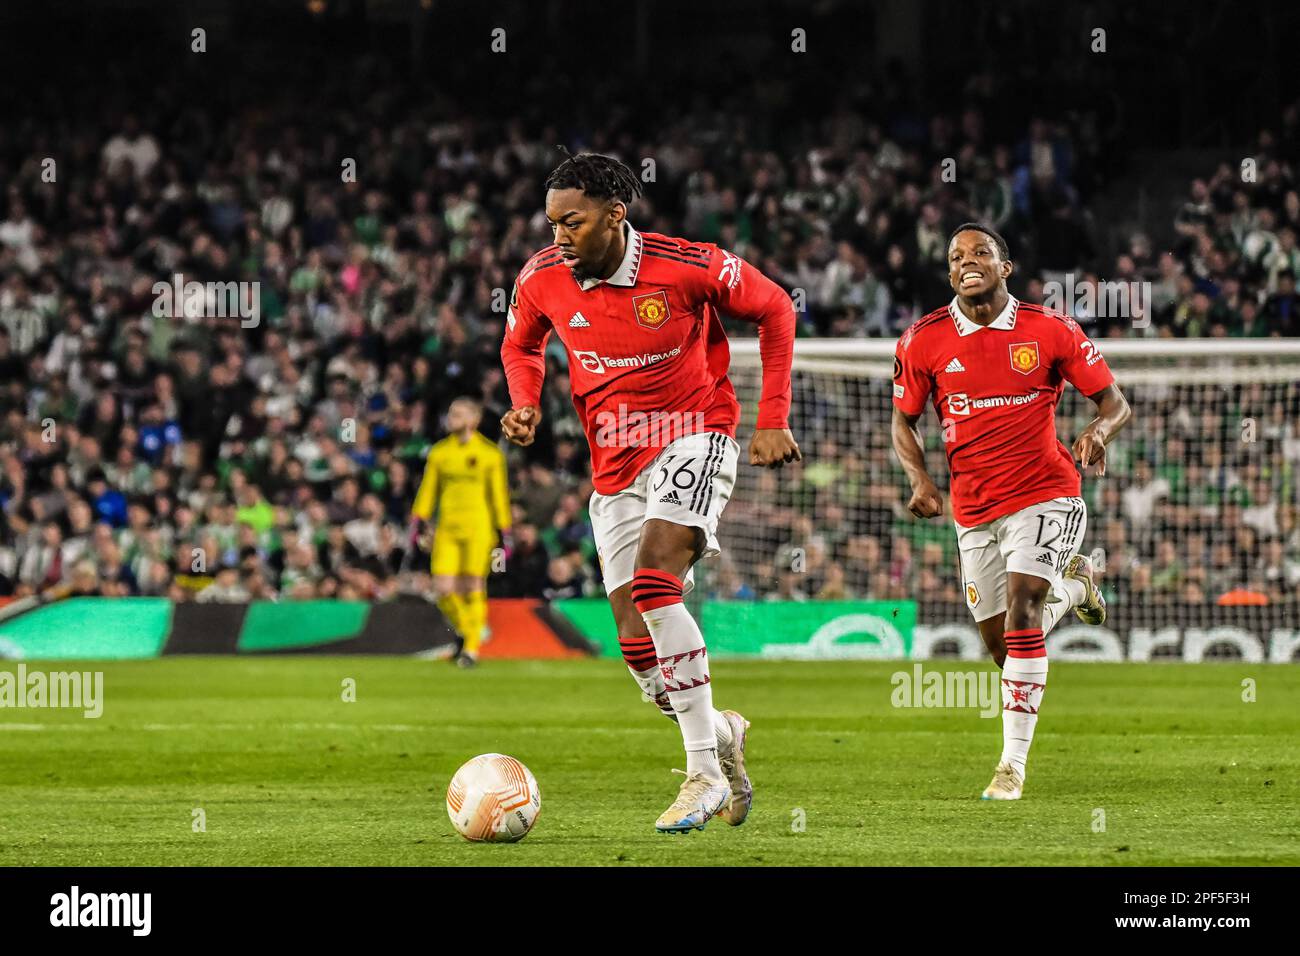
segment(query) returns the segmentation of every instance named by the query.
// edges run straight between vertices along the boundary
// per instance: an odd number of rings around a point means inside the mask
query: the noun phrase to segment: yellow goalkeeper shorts
[[[496,541],[495,531],[486,529],[467,531],[439,530],[435,532],[431,560],[431,573],[436,576],[468,576],[485,578],[490,571],[492,554]]]

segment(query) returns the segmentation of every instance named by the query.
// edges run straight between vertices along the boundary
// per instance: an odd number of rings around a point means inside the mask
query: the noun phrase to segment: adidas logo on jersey
[[[1054,567],[1055,563],[1051,554],[1045,552],[1045,553],[1039,555],[1035,560],[1046,565]]]
[[[572,316],[568,324],[570,328],[586,328],[590,327],[589,321],[579,311]]]
[[[948,364],[944,370],[947,373],[965,372],[966,370],[960,361],[954,357]]]
[[[671,491],[667,494],[659,499],[659,503],[668,503],[680,505],[682,503],[675,491]]]

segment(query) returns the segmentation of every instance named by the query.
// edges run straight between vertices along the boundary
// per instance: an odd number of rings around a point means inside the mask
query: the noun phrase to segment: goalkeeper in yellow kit
[[[421,520],[434,522],[431,570],[439,607],[460,638],[455,659],[461,667],[474,667],[487,621],[486,581],[499,531],[507,556],[511,546],[511,517],[505,457],[500,448],[476,430],[481,420],[481,407],[470,398],[456,398],[446,413],[449,435],[432,446],[428,454],[424,474],[411,511],[413,537]]]

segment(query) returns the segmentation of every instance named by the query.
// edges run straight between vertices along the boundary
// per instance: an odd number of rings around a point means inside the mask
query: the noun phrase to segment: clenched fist
[[[943,512],[943,499],[936,486],[931,482],[925,482],[915,488],[908,504],[909,511],[917,517],[926,518],[940,516]]]
[[[507,439],[513,443],[525,447],[532,444],[535,439],[535,431],[542,418],[541,410],[535,406],[526,406],[520,409],[511,409],[501,419],[502,430]]]
[[[779,429],[756,429],[750,447],[750,464],[774,468],[781,467],[784,463],[801,460],[801,452],[789,428]]]

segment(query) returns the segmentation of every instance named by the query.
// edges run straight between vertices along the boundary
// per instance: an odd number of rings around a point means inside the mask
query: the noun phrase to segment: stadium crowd
[[[166,595],[182,601],[392,596],[398,589],[405,525],[428,445],[443,433],[442,412],[458,394],[481,400],[489,437],[508,402],[498,355],[506,299],[517,267],[549,240],[539,192],[563,136],[551,126],[438,117],[418,109],[345,110],[323,136],[309,135],[288,97],[254,116],[152,108],[47,132],[19,122],[0,132],[5,187],[0,235],[0,593],[26,593],[63,582],[81,594]],[[945,249],[951,225],[974,217],[1003,231],[1022,264],[1019,295],[1041,300],[1043,277],[1065,272],[1153,282],[1152,323],[1096,319],[1095,335],[1300,335],[1297,167],[1300,135],[1297,104],[1258,142],[1258,182],[1248,185],[1227,165],[1193,184],[1167,250],[1140,235],[1107,263],[1087,211],[1101,145],[1088,126],[1039,120],[995,136],[976,95],[972,105],[910,137],[839,105],[772,150],[749,142],[742,117],[690,111],[639,121],[655,140],[616,130],[577,138],[581,147],[615,153],[654,178],[632,220],[638,227],[725,245],[804,297],[800,335],[891,336],[947,297]],[[1182,422],[1172,406],[1147,422],[1098,492],[1090,541],[1107,549],[1107,586],[1133,600],[1209,602],[1236,588],[1258,588],[1275,601],[1300,594],[1300,542],[1295,493],[1297,396],[1294,388],[1269,393],[1277,416],[1261,423],[1285,470],[1222,459],[1220,444],[1191,436],[1236,434],[1234,395]],[[734,500],[724,526],[747,528],[707,586],[717,596],[766,598],[871,597],[960,602],[949,525],[904,520],[904,483],[884,437],[853,447],[793,422],[808,459],[802,467],[757,477],[758,494]],[[563,350],[551,348],[539,443],[510,455],[516,541],[505,573],[492,575],[490,594],[550,597],[601,593],[585,502],[590,494],[586,448],[570,403]],[[258,305],[256,323],[219,315],[212,291],[194,315],[161,307],[156,282],[241,283],[239,305]],[[964,173],[951,183],[942,170],[949,156]],[[1173,527],[1188,546],[1170,551]]]
[[[1083,482],[1090,515],[1085,547],[1104,570],[1103,588],[1132,621],[1156,622],[1149,609],[1160,608],[1159,620],[1170,624],[1168,609],[1269,604],[1293,611],[1300,603],[1300,509],[1295,505],[1300,472],[1300,381],[1243,384],[1230,387],[1134,385],[1126,390],[1142,417],[1135,417],[1128,440],[1110,446],[1106,478]],[[832,383],[821,383],[832,397],[805,409],[809,420],[826,422],[821,438],[805,443],[808,460],[780,478],[769,472],[742,478],[723,525],[724,553],[713,593],[727,598],[919,600],[922,608],[960,606],[962,597],[950,508],[944,520],[918,522],[900,506],[900,478],[889,442],[887,393],[878,388],[874,404],[837,393]],[[1091,416],[1091,405],[1068,389],[1058,412],[1058,433],[1067,446]],[[947,479],[939,428],[926,434],[930,471],[945,490]],[[738,569],[759,568],[754,578],[772,583],[760,592]],[[860,408],[881,408],[862,417]]]

